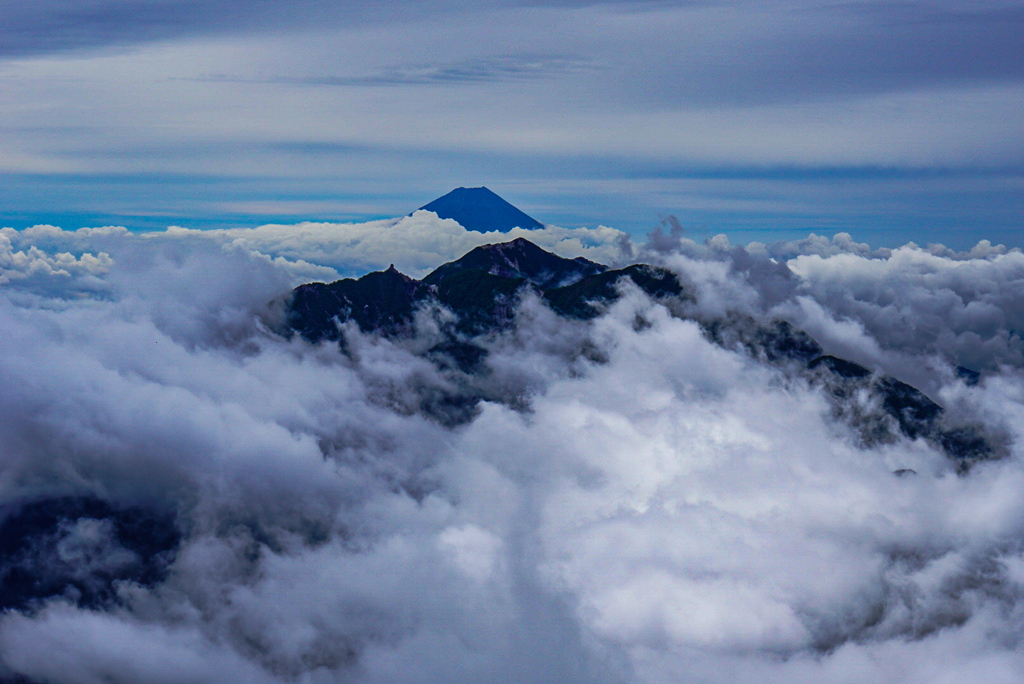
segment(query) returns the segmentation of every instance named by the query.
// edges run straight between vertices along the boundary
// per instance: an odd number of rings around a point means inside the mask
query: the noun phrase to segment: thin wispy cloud
[[[257,79],[224,75],[212,75],[199,80],[218,82],[258,83],[317,86],[360,86],[455,85],[462,84],[516,82],[558,78],[586,70],[598,70],[604,67],[589,60],[571,56],[527,55],[500,55],[476,58],[445,64],[401,64],[381,69],[375,74],[356,76],[324,75],[301,77],[272,77]]]
[[[41,222],[94,226],[126,214],[133,178],[148,178],[146,198],[137,208],[137,228],[164,228],[146,218],[161,213],[193,226],[266,221],[269,215],[218,212],[217,207],[255,207],[268,198],[295,206],[336,197],[349,205],[382,207],[361,218],[400,216],[454,186],[484,184],[524,190],[516,200],[554,209],[543,220],[566,225],[610,224],[631,232],[646,230],[668,212],[715,232],[743,230],[744,239],[801,237],[809,232],[846,231],[885,244],[945,242],[963,249],[982,239],[1010,241],[1020,224],[1019,162],[1024,146],[1017,120],[1024,98],[1024,11],[1019,2],[793,2],[506,2],[379,5],[302,0],[297,3],[88,0],[42,1],[0,7],[0,106],[5,126],[0,191],[4,224],[21,227]],[[754,169],[765,177],[757,187],[747,179],[722,180]],[[180,178],[203,175],[190,194]],[[867,169],[883,171],[871,182],[856,176]],[[718,180],[714,197],[698,197]],[[356,216],[295,216],[297,220]],[[83,192],[68,191],[69,176]]]

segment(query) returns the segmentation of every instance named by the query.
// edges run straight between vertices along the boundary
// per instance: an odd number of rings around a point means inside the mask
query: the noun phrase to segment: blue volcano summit
[[[481,232],[495,231],[507,232],[516,227],[527,229],[543,228],[543,224],[526,214],[485,187],[469,188],[460,187],[420,208],[421,209],[435,212],[440,218],[454,219],[466,229]]]

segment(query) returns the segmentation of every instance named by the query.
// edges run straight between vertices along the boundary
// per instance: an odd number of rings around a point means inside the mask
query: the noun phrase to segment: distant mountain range
[[[516,227],[527,229],[543,228],[543,224],[523,212],[490,190],[486,187],[468,188],[460,187],[425,205],[419,209],[435,212],[441,219],[453,219],[468,230],[480,232],[507,232]]]
[[[452,390],[445,395],[424,397],[420,408],[427,415],[449,426],[471,421],[481,400],[516,403],[486,381],[489,339],[514,325],[518,303],[531,292],[555,313],[569,321],[585,322],[596,317],[619,296],[621,283],[628,280],[649,296],[665,304],[674,315],[689,318],[694,296],[685,290],[672,272],[642,263],[615,270],[582,258],[566,259],[546,251],[524,238],[477,247],[456,261],[445,263],[419,281],[393,268],[331,283],[311,283],[297,287],[286,300],[283,334],[298,334],[311,343],[336,342],[347,351],[346,324],[353,323],[363,332],[398,340],[416,336],[416,313],[434,308],[453,313],[440,328],[441,339],[421,353],[450,377]],[[996,457],[998,451],[978,426],[947,425],[942,407],[912,386],[849,361],[825,354],[819,344],[804,332],[777,318],[767,323],[736,316],[698,321],[708,339],[727,348],[742,350],[761,361],[800,374],[825,391],[835,417],[852,426],[865,446],[905,438],[927,440],[945,451],[963,473],[976,461]],[[579,354],[595,353],[581,348]],[[602,362],[599,353],[592,360]]]

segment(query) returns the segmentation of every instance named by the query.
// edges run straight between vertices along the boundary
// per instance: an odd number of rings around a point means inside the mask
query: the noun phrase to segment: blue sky
[[[13,0],[0,8],[0,225],[21,228],[41,222],[76,227],[117,223],[133,230],[241,226],[308,220],[346,221],[402,215],[457,186],[486,185],[541,221],[567,226],[604,224],[642,235],[673,214],[695,239],[725,232],[734,242],[778,240],[843,231],[875,246],[939,242],[962,250],[983,239],[1020,247],[1024,197],[1024,2],[860,2],[577,2],[369,3],[160,0]]]

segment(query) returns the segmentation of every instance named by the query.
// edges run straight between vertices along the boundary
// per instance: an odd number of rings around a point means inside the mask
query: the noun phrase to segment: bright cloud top
[[[174,229],[141,237],[116,228],[69,231],[48,227],[2,232],[0,440],[3,521],[33,502],[92,496],[108,505],[52,529],[5,566],[113,578],[148,553],[121,533],[121,510],[146,510],[173,519],[181,539],[156,580],[118,579],[94,606],[71,591],[7,610],[0,618],[0,667],[34,681],[472,682],[1018,681],[1024,672],[1024,518],[1019,305],[1021,254],[993,249],[959,255],[907,246],[880,254],[839,237],[828,245],[735,247],[722,240],[700,245],[670,236],[632,245],[615,231],[546,229],[523,234],[568,256],[621,261],[630,251],[672,269],[696,300],[676,310],[627,285],[618,301],[590,323],[559,318],[535,296],[521,300],[514,327],[488,337],[487,378],[495,395],[469,423],[445,428],[419,408],[460,380],[419,353],[433,334],[425,318],[412,337],[389,340],[348,329],[346,349],[282,338],[268,330],[269,305],[299,281],[394,264],[416,275],[494,238],[419,213],[403,220],[362,224],[308,224],[206,233]],[[904,438],[866,446],[832,413],[821,388],[791,369],[711,341],[706,327],[717,320],[767,321],[781,313],[815,334],[829,352],[846,343],[870,367],[927,379],[927,390],[952,413],[982,420],[1004,439],[1004,456],[960,474],[932,443]],[[968,385],[950,370],[969,351],[982,380]]]

